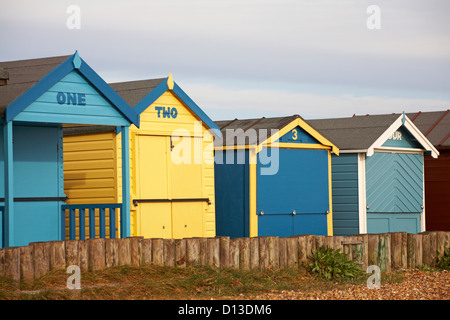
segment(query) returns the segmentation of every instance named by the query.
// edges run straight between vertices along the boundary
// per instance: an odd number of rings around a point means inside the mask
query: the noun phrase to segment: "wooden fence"
[[[305,235],[282,238],[276,237],[234,238],[225,237],[172,239],[146,239],[139,237],[133,237],[121,239],[97,239],[37,242],[26,246],[0,249],[0,277],[5,276],[18,281],[31,281],[41,277],[51,270],[64,270],[71,265],[78,265],[82,272],[101,270],[112,266],[129,265],[136,266],[150,264],[161,266],[183,267],[197,265],[206,265],[216,268],[230,268],[246,270],[256,270],[288,268],[294,268],[307,263],[311,255],[311,250],[323,246],[338,249],[345,253],[354,261],[360,264],[365,271],[368,265],[378,265],[383,273],[405,268],[413,268],[421,266],[432,266],[436,258],[443,255],[444,248],[450,248],[450,232],[426,232],[418,234],[396,233],[347,236],[323,236]]]

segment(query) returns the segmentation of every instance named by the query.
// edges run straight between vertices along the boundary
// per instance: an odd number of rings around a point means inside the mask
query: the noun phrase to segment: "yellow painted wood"
[[[327,226],[328,236],[333,236],[333,218],[332,197],[332,176],[331,155],[331,151],[332,150],[328,151],[328,174],[329,194],[329,213],[327,216]]]
[[[256,205],[257,183],[256,179],[257,175],[257,163],[256,148],[251,148],[249,151],[249,215],[250,213],[249,220],[249,233],[250,237],[254,237],[258,236],[258,218],[256,210]]]
[[[213,136],[192,112],[169,89],[141,114],[139,130],[133,124],[130,128],[130,183],[131,205],[130,229],[132,236],[171,238],[194,237],[215,237],[214,157]],[[74,197],[71,203],[109,203],[122,201],[121,165],[121,134],[93,134],[65,137],[64,153],[65,161],[66,194],[70,194]],[[212,204],[204,202],[186,202],[144,203],[133,205],[133,199],[178,199],[181,198],[209,198]],[[177,108],[177,118],[163,118],[161,114],[159,118],[155,107]],[[189,155],[184,154],[183,145],[188,147]],[[118,220],[115,225],[120,226]]]

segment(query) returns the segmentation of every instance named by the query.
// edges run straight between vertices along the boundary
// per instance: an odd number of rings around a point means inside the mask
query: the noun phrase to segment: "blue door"
[[[366,181],[367,187],[366,191],[367,201],[367,233],[405,232],[412,233],[416,233],[420,232],[420,216],[423,210],[423,155],[417,154],[385,153],[377,153],[366,159]]]
[[[257,200],[258,230],[258,236],[289,236],[299,234],[327,235],[327,212],[329,208],[328,171],[328,150],[288,149],[263,149],[259,154],[257,166]],[[271,170],[262,171],[261,169],[270,167]],[[265,164],[267,159],[271,160],[269,164]]]

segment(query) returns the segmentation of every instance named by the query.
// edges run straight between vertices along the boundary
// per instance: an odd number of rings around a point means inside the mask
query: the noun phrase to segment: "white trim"
[[[354,150],[348,149],[350,150],[339,150],[340,153],[366,153],[367,151],[367,149],[360,149]]]
[[[359,234],[363,234],[367,233],[367,221],[366,198],[366,182],[365,153],[363,152],[357,154],[358,160],[358,191],[359,225]]]
[[[413,123],[406,115],[400,115],[389,127],[368,149],[367,156],[371,156],[375,153],[375,149],[380,149],[387,139],[399,128],[404,124],[405,127],[422,146],[425,150],[430,151],[433,158],[438,158],[439,153],[435,147],[431,143]]]
[[[425,218],[426,220],[425,211],[425,169],[423,164],[423,207],[421,215],[420,213],[421,228],[421,232],[427,231],[426,230],[426,223]]]
[[[396,153],[418,154],[424,154],[424,152],[425,150],[417,148],[405,148],[385,147],[381,147],[379,148],[374,148],[374,152]]]

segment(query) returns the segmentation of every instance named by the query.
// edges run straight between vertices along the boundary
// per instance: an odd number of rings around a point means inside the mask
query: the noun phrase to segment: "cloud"
[[[238,118],[254,118],[298,114],[306,119],[319,118],[344,117],[356,114],[375,114],[426,111],[445,110],[450,107],[450,99],[433,99],[372,96],[357,96],[350,94],[331,94],[327,95],[288,91],[279,89],[275,90],[265,89],[242,89],[225,87],[209,84],[189,84],[184,89],[197,104],[214,120],[224,120]]]

